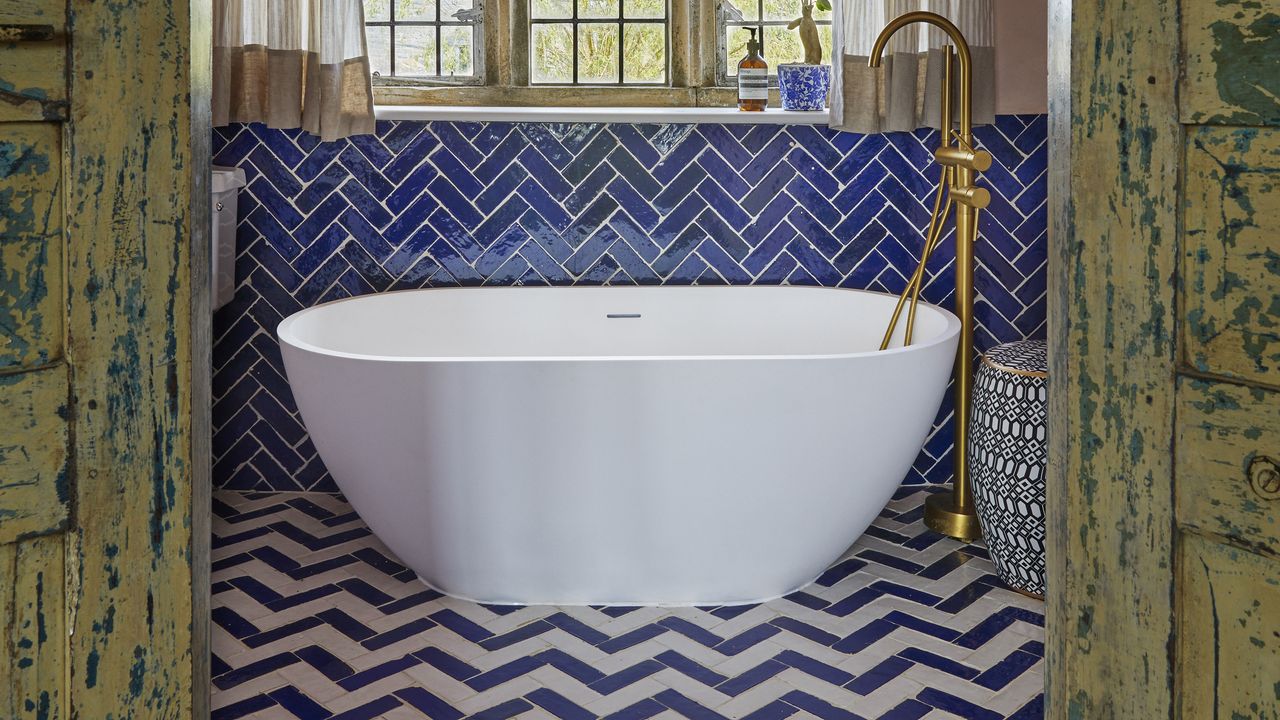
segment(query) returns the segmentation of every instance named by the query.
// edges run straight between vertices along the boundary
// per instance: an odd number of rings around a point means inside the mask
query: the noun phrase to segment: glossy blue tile
[[[466,680],[466,684],[479,693],[527,673],[542,666],[544,662],[540,658],[527,656],[522,657]]]
[[[325,720],[331,716],[332,712],[303,693],[293,686],[287,686],[268,693],[269,697],[276,701],[281,707],[300,720]]]
[[[840,640],[839,636],[794,618],[785,616],[781,616],[770,620],[771,624],[821,645],[828,646],[832,645]]]
[[[854,676],[850,673],[805,655],[793,650],[787,650],[778,654],[774,659],[798,670],[834,685],[843,685],[853,680]]]
[[[653,699],[659,702],[690,720],[726,720],[725,717],[688,698],[674,690],[668,689],[656,694]]]
[[[926,688],[919,693],[916,699],[931,706],[959,716],[968,720],[1002,720],[1001,714],[984,708],[956,696],[934,688]]]
[[[402,658],[393,659],[338,680],[337,684],[345,690],[354,691],[383,678],[390,676],[422,663],[420,659],[410,654],[400,657]]]
[[[380,715],[401,705],[400,700],[393,696],[384,696],[342,713],[331,716],[330,720],[372,720]]]
[[[649,640],[666,632],[666,628],[656,624],[646,625],[598,644],[597,647],[605,652],[612,654]]]
[[[473,720],[503,720],[516,716],[535,707],[529,702],[523,699],[513,699],[489,709],[470,716]]]
[[[666,666],[656,660],[646,660],[592,682],[589,687],[602,695],[608,695],[662,670]]]
[[[395,696],[405,703],[419,710],[433,720],[456,720],[464,714],[443,700],[422,687],[409,687],[395,692]]]
[[[898,657],[920,664],[926,665],[963,679],[970,680],[976,677],[980,673],[977,669],[919,648],[911,647],[898,652]]]
[[[678,633],[707,647],[714,647],[724,641],[724,639],[694,623],[679,617],[673,616],[661,619],[658,624],[668,629]]]
[[[416,636],[436,626],[436,623],[427,618],[420,618],[406,623],[398,627],[384,632],[361,642],[362,646],[370,650],[377,650],[408,638]]]
[[[526,700],[530,701],[562,720],[591,720],[596,717],[594,713],[588,711],[562,695],[546,688],[540,688],[524,696]]]
[[[241,701],[229,704],[211,712],[211,720],[237,720],[256,712],[277,706],[277,702],[265,694],[251,697]]]
[[[644,720],[666,711],[667,707],[649,697],[604,717],[608,720]]]
[[[262,675],[298,662],[299,658],[291,652],[282,652],[242,666],[225,673],[213,679],[213,685],[221,690],[227,690]]]
[[[756,626],[722,642],[714,648],[725,655],[735,655],[753,646],[759,642],[775,635],[782,631],[779,627],[767,624],[762,624]]]
[[[796,690],[783,696],[782,700],[800,709],[825,720],[864,720],[866,719],[848,710],[840,708],[826,701],[804,692]]]

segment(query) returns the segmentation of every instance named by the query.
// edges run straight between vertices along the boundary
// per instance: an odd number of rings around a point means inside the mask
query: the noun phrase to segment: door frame
[[[1049,283],[1048,304],[1050,449],[1047,500],[1046,718],[1169,718],[1173,712],[1174,566],[1173,469],[1179,192],[1182,136],[1177,110],[1180,44],[1178,0],[1049,0]]]

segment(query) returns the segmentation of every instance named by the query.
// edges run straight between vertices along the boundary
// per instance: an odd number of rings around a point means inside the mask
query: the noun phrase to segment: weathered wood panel
[[[62,0],[0,0],[0,24],[53,26],[54,39],[0,43],[0,121],[31,120],[57,120],[66,117],[67,108],[66,77],[66,3]]]
[[[1280,125],[1280,8],[1274,3],[1255,0],[1186,0],[1182,3],[1183,17],[1183,40],[1186,51],[1186,71],[1182,80],[1181,115],[1184,122],[1201,124]]]
[[[17,720],[60,720],[66,717],[66,612],[64,590],[64,545],[62,535],[57,535],[0,546],[0,636],[4,643],[0,658],[0,716]]]
[[[73,422],[77,519],[69,541],[73,548],[69,602],[75,607],[69,650],[70,712],[76,718],[187,718],[193,708],[192,569],[191,329],[192,175],[208,172],[208,156],[193,160],[190,107],[191,40],[189,4],[152,0],[117,3],[71,0],[76,37],[70,46],[71,114],[67,132],[68,336],[66,354],[72,368]]]
[[[1184,362],[1198,371],[1226,375],[1264,384],[1280,385],[1280,242],[1280,129],[1203,127],[1188,132],[1186,159],[1184,278]]]
[[[1179,383],[1176,490],[1177,518],[1180,526],[1231,538],[1233,542],[1263,552],[1280,556],[1280,492],[1274,500],[1262,496],[1250,486],[1251,470],[1255,461],[1280,463],[1280,394],[1262,389],[1183,378]]]
[[[1173,284],[1177,266],[1177,182],[1182,144],[1174,97],[1179,67],[1178,4],[1153,0],[1051,0],[1051,73],[1067,73],[1051,85],[1051,158],[1056,168],[1051,182],[1049,295],[1050,445],[1047,503],[1049,576],[1046,625],[1048,673],[1045,717],[1099,720],[1114,718],[1168,718],[1172,712],[1172,605],[1170,587],[1173,558],[1172,457],[1176,312]]]
[[[0,438],[0,544],[63,530],[67,525],[70,496],[67,441],[68,393],[67,368],[60,364],[41,370],[0,376],[0,417],[5,419]]]
[[[1274,621],[1280,617],[1280,562],[1192,535],[1183,540],[1179,575],[1180,597],[1178,645],[1179,685],[1179,717],[1189,720],[1213,718],[1247,718],[1269,720],[1280,718],[1280,626]]]
[[[0,372],[46,364],[61,357],[63,329],[61,162],[60,125],[52,123],[11,123],[0,128]]]

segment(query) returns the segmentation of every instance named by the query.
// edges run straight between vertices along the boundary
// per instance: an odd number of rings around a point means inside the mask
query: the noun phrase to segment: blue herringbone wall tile
[[[379,122],[377,135],[324,144],[300,132],[237,124],[214,132],[215,164],[243,167],[249,184],[239,197],[237,298],[215,316],[215,484],[238,489],[335,490],[302,425],[284,376],[274,330],[280,320],[305,306],[353,295],[408,288],[493,284],[804,284],[900,291],[914,268],[937,182],[933,131],[863,136],[812,126],[447,123]],[[1044,334],[1046,241],[1046,125],[1044,116],[1002,116],[976,134],[996,160],[981,180],[992,190],[993,204],[982,216],[976,281],[979,348]],[[906,484],[950,480],[951,402],[948,398]],[[949,306],[954,286],[951,238],[932,259],[925,300]]]

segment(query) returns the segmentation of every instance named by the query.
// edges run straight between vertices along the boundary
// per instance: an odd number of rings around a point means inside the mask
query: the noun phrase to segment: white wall
[[[1047,113],[1047,0],[995,0],[996,70],[996,113],[1003,114]]]

